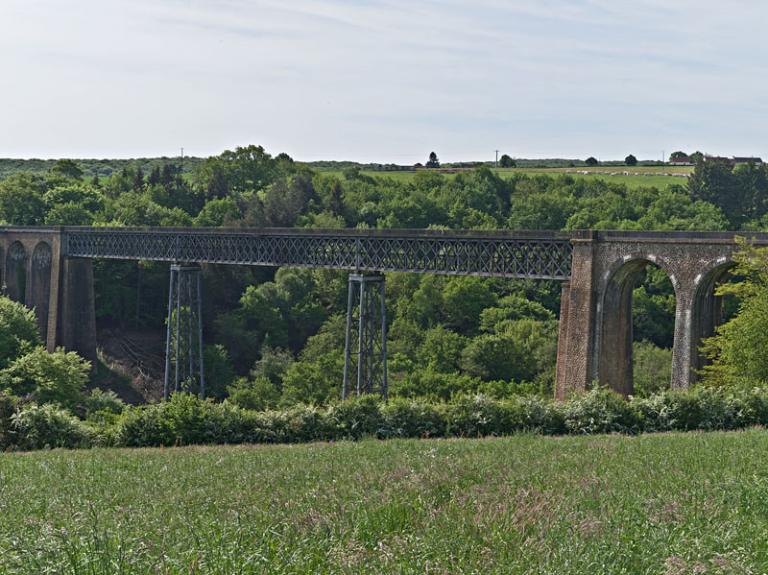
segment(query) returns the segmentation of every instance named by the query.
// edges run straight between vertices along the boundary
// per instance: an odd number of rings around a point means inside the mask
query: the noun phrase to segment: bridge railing
[[[375,230],[195,229],[65,228],[63,234],[65,254],[69,257],[151,260],[159,261],[305,267],[368,271],[392,271],[563,280],[570,276],[571,256],[572,249],[569,237],[555,232],[479,232],[416,230]]]

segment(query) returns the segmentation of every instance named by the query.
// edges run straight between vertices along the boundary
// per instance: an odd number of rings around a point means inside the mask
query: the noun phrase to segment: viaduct
[[[666,273],[675,289],[676,303],[671,387],[689,388],[703,362],[698,350],[701,339],[712,334],[720,319],[721,303],[713,290],[733,263],[735,232],[562,232],[388,230],[208,229],[52,227],[0,227],[0,276],[5,294],[35,309],[38,325],[49,351],[60,345],[94,360],[96,345],[92,260],[97,258],[163,261],[171,263],[166,361],[166,395],[195,377],[203,393],[200,268],[204,263],[340,269],[350,271],[344,385],[344,393],[386,392],[386,315],[384,303],[384,273],[393,271],[562,281],[562,291],[555,394],[559,398],[584,390],[596,379],[622,394],[632,394],[632,292],[645,267],[651,263]],[[768,245],[768,234],[749,234],[754,243]]]

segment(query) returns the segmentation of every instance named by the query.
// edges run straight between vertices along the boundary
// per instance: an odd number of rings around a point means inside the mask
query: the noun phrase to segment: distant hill
[[[156,166],[162,167],[165,163],[173,163],[179,166],[182,162],[180,157],[161,157],[157,158],[115,159],[74,159],[84,172],[84,177],[92,177],[96,174],[100,177],[108,177],[126,167],[133,169],[139,166],[146,175]],[[43,174],[48,172],[56,163],[57,159],[16,159],[0,158],[0,180],[14,173],[21,172]],[[183,157],[183,172],[190,172],[195,170],[203,158],[193,157]]]
[[[87,179],[96,175],[100,177],[108,177],[126,167],[132,169],[140,167],[146,175],[156,166],[161,167],[169,162],[178,165],[182,163],[181,157],[157,157],[152,158],[118,159],[75,159]],[[326,161],[300,162],[310,167],[322,171],[328,170],[337,171],[356,166],[363,171],[386,172],[412,170],[414,165],[387,164],[329,160]],[[22,172],[42,174],[49,172],[56,163],[57,159],[18,159],[0,158],[0,181],[13,173]],[[515,158],[516,166],[522,168],[560,168],[585,166],[584,160],[576,159],[533,159]],[[192,173],[205,158],[195,157],[183,157],[183,173]],[[443,168],[459,168],[483,165],[494,166],[493,160],[484,162],[464,162],[442,163]],[[625,164],[621,161],[605,161],[600,164],[606,166],[621,166]],[[662,165],[657,161],[640,161],[637,165]]]

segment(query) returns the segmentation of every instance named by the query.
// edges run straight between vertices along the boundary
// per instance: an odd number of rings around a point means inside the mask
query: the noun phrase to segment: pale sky
[[[205,157],[239,145],[260,144],[273,154],[284,151],[301,161],[325,159],[410,163],[423,160],[434,149],[443,161],[492,159],[496,148],[515,157],[587,157],[619,159],[632,152],[641,159],[656,159],[677,149],[731,155],[768,155],[768,3],[759,1],[659,0],[475,0],[471,1],[329,0],[0,0],[0,157],[127,157],[188,154]]]

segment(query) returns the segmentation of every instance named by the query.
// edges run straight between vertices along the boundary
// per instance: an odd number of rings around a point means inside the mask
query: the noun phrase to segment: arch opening
[[[607,283],[601,303],[602,309],[600,332],[600,347],[598,377],[600,383],[623,395],[647,395],[670,386],[676,303],[675,290],[669,275],[655,263],[641,256],[627,261],[614,272]]]
[[[52,251],[50,245],[46,242],[41,242],[36,245],[32,257],[30,282],[30,300],[29,304],[34,308],[37,319],[38,326],[43,337],[47,334],[51,280]]]
[[[699,378],[702,371],[711,361],[701,349],[702,343],[705,339],[714,335],[718,326],[726,322],[736,314],[739,303],[737,298],[731,295],[725,296],[717,294],[718,287],[722,285],[739,279],[731,273],[736,263],[727,260],[704,274],[697,284],[693,299],[691,328],[692,334],[691,341],[692,381],[694,382]]]
[[[26,305],[27,269],[27,251],[21,242],[15,241],[10,245],[6,258],[6,276],[4,286],[7,295],[13,300]]]

